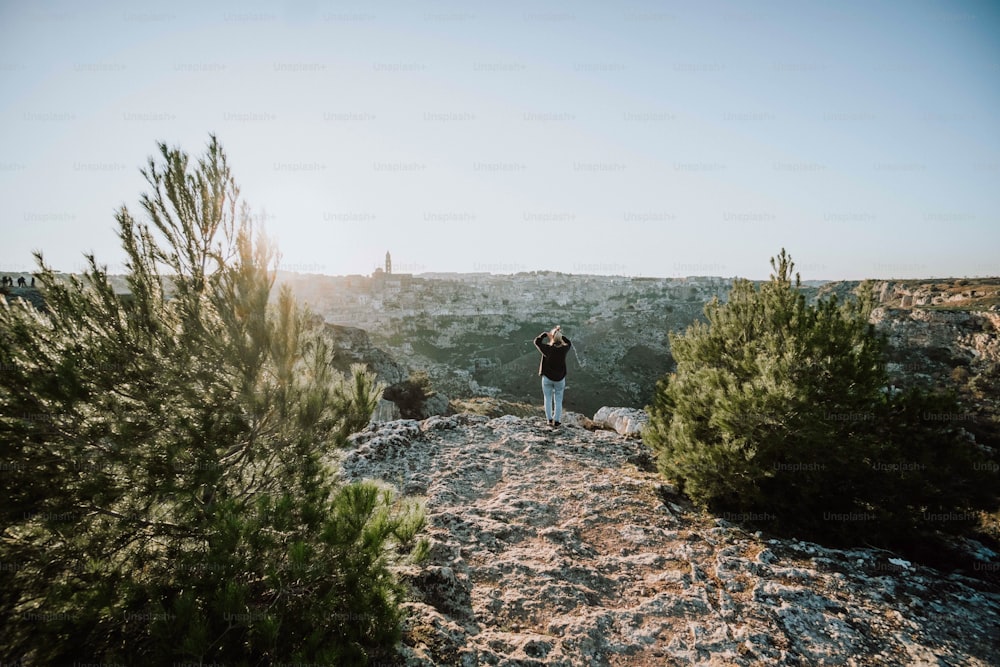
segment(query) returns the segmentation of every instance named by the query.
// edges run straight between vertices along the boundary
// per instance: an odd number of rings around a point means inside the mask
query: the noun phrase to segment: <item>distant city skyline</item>
[[[658,277],[707,276],[767,278],[770,257],[787,248],[804,280],[998,276],[1000,260],[1000,4],[985,1],[703,2],[636,0],[625,5],[555,0],[544,3],[357,3],[312,1],[139,4],[114,0],[91,7],[66,0],[7,2],[0,6],[0,272],[31,272],[36,248],[57,271],[80,271],[86,251],[118,273],[124,258],[114,228],[114,211],[124,203],[141,220],[139,196],[149,189],[139,173],[161,140],[198,158],[214,132],[226,151],[243,197],[279,244],[283,270],[331,275],[369,274],[390,248],[394,273],[512,273],[530,271]]]

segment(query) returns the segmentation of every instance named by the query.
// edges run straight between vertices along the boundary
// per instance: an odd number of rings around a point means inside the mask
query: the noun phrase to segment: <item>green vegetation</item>
[[[415,371],[404,381],[386,388],[383,393],[383,398],[395,403],[400,411],[400,416],[405,419],[423,419],[424,408],[427,400],[437,393],[432,390],[430,378],[425,371]]]
[[[772,529],[826,540],[897,545],[936,531],[959,533],[977,523],[980,511],[996,505],[994,469],[966,439],[961,428],[963,411],[953,397],[915,390],[898,394],[887,389],[885,342],[867,321],[874,300],[869,290],[841,305],[834,297],[808,306],[790,257],[783,251],[772,263],[772,279],[756,288],[749,281],[736,281],[726,305],[714,300],[705,307],[706,323],[696,322],[682,335],[671,335],[671,347],[678,369],[659,382],[644,439],[656,451],[659,470],[702,506],[731,517],[757,521]]]
[[[390,657],[400,633],[400,586],[388,569],[394,561],[423,552],[426,544],[415,538],[423,523],[422,510],[375,484],[337,483],[325,458],[368,420],[381,389],[361,366],[345,379],[332,373],[330,347],[285,289],[269,307],[277,255],[267,239],[256,233],[215,137],[196,165],[184,153],[160,144],[160,164],[151,159],[143,173],[152,189],[140,202],[151,223],[140,224],[125,207],[117,214],[118,230],[126,255],[131,299],[120,299],[92,255],[84,277],[62,281],[36,256],[48,314],[21,305],[1,306],[0,439],[3,443],[0,567],[0,655],[31,664],[111,663],[144,664],[183,662],[249,664],[284,662],[359,664]],[[170,297],[164,292],[165,276],[173,284]]]

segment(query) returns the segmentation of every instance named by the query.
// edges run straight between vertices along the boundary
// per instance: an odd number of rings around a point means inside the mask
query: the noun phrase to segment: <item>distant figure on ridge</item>
[[[561,334],[561,326],[557,325],[550,331],[542,333],[534,339],[534,344],[542,355],[538,374],[542,377],[543,400],[546,416],[550,426],[559,427],[560,423],[567,371],[566,362],[566,356],[572,345],[571,341]],[[542,342],[547,338],[548,342]]]
[[[18,281],[17,280],[18,287],[22,288],[26,286],[26,282],[23,276],[19,276]]]
[[[35,276],[32,276],[30,283],[30,285],[33,289],[36,285],[35,284]]]

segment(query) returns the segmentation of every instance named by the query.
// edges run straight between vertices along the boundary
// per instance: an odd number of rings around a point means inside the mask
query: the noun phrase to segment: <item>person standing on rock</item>
[[[542,381],[543,399],[546,416],[550,426],[559,427],[560,423],[567,371],[566,362],[566,356],[572,345],[571,341],[562,334],[560,325],[556,325],[551,331],[542,333],[534,339],[534,344],[542,355],[539,371]]]

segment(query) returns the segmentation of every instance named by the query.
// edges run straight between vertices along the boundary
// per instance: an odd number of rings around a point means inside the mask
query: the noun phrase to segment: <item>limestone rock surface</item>
[[[784,665],[1000,665],[1000,593],[985,582],[916,565],[876,549],[839,550],[752,533],[696,510],[651,471],[650,458],[642,441],[613,432],[567,427],[552,432],[541,418],[461,415],[375,424],[353,437],[352,448],[338,461],[345,479],[379,479],[425,500],[431,549],[427,561],[400,569],[411,588],[400,665]]]
[[[642,429],[648,421],[648,416],[644,411],[632,408],[618,407],[602,407],[595,414],[592,421],[598,426],[616,431],[618,434],[630,437],[639,437]]]

